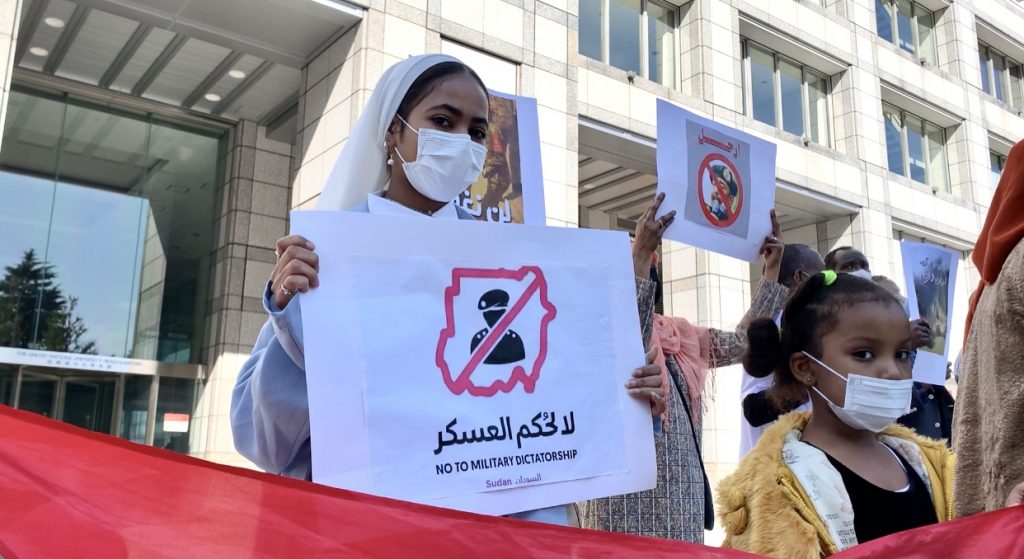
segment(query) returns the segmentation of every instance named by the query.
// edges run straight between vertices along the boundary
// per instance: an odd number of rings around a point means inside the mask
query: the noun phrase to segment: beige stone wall
[[[223,158],[224,178],[218,190],[220,214],[216,222],[217,246],[214,259],[213,282],[204,361],[207,365],[207,379],[202,387],[195,415],[190,453],[206,459],[235,465],[252,466],[235,451],[231,436],[229,417],[231,393],[238,373],[248,356],[266,317],[262,304],[262,294],[276,260],[274,247],[277,239],[286,234],[291,174],[291,145],[268,139],[264,128],[251,121],[243,121],[231,130]]]

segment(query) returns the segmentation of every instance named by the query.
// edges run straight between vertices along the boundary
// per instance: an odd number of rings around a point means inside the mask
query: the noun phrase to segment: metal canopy
[[[342,0],[24,0],[21,22],[15,65],[21,69],[62,78],[230,120],[251,119],[268,125],[293,104],[300,87],[301,70],[308,62],[361,20],[363,9]]]

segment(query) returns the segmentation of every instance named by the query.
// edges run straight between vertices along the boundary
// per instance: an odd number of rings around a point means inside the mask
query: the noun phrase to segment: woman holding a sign
[[[451,201],[480,175],[487,150],[489,101],[486,87],[470,68],[456,59],[445,55],[426,55],[408,58],[386,70],[347,141],[319,200],[318,209],[340,210],[423,219],[474,219]],[[250,357],[240,372],[233,395],[231,413],[234,442],[239,452],[267,471],[302,479],[312,479],[308,400],[299,294],[319,286],[319,261],[313,244],[300,236],[288,236],[277,241],[278,261],[264,295],[264,305],[269,315]],[[655,414],[660,414],[664,406],[657,366],[638,369],[627,387],[631,394],[650,400]],[[561,524],[569,523],[568,507],[561,506],[519,514],[523,518]]]
[[[663,380],[662,392],[666,402],[666,412],[659,418],[663,434],[655,439],[658,465],[658,484],[653,490],[587,501],[579,505],[583,527],[702,543],[705,528],[710,529],[714,519],[708,482],[704,473],[698,434],[701,430],[702,396],[709,369],[738,363],[746,346],[746,324],[754,318],[778,316],[790,291],[778,281],[784,244],[780,238],[780,226],[772,213],[773,234],[765,239],[761,251],[765,261],[764,277],[755,290],[749,310],[735,332],[696,327],[685,319],[660,316],[654,312],[655,303],[660,296],[660,283],[654,270],[652,259],[665,231],[675,218],[675,212],[668,212],[660,218],[655,218],[665,197],[660,193],[637,223],[633,252],[638,304],[645,343],[654,349]],[[657,510],[651,509],[651,503],[660,503]]]

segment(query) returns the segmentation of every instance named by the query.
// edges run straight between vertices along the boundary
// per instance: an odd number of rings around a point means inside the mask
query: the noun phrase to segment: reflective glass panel
[[[933,14],[919,7],[916,7],[917,14],[919,55],[933,66],[938,64],[936,49],[936,44],[934,28],[934,18]]]
[[[896,12],[897,34],[898,44],[900,48],[912,54],[915,54],[915,48],[912,29],[913,5],[909,0],[897,0],[896,4],[897,14]]]
[[[609,0],[610,10],[610,25],[609,34],[610,64],[620,69],[633,71],[639,74],[641,70],[640,18],[641,10],[641,0]]]
[[[98,378],[69,378],[64,381],[64,394],[62,414],[62,421],[82,428],[110,435],[112,428],[116,381],[114,377],[100,377]]]
[[[993,188],[997,187],[1005,164],[1005,157],[994,152],[990,152],[990,183]]]
[[[674,84],[675,76],[675,55],[674,38],[675,16],[674,11],[653,2],[648,2],[648,53],[649,79],[670,87]]]
[[[157,409],[157,419],[154,434],[153,446],[188,454],[190,427],[193,418],[196,381],[189,379],[162,377],[159,381],[159,387]]]
[[[875,5],[877,32],[880,37],[890,42],[894,42],[893,31],[893,7],[889,0],[876,0]]]
[[[762,50],[751,44],[748,49],[749,55],[751,80],[749,94],[751,98],[753,117],[757,120],[773,126],[776,124],[775,107],[774,60],[772,54]]]
[[[580,54],[596,60],[603,60],[602,35],[604,0],[580,0],[579,9],[579,40]]]
[[[1010,78],[1008,86],[1010,91],[1010,101],[1012,105],[1019,109],[1024,109],[1024,70],[1021,65],[1014,63],[1010,68],[1009,72]]]
[[[146,440],[149,396],[152,381],[151,377],[138,375],[125,375],[124,382],[124,396],[122,404],[121,423],[119,429],[119,436],[133,442],[144,444]]]
[[[13,406],[14,392],[18,368],[19,366],[0,364],[0,405]]]
[[[906,123],[907,151],[908,152],[909,176],[915,180],[924,183],[928,183],[925,147],[925,138],[923,126],[923,122],[916,117],[906,116]]]
[[[809,133],[812,141],[827,146],[829,142],[829,121],[827,95],[828,91],[828,82],[827,78],[808,73],[809,117]]]
[[[990,81],[990,77],[991,65],[989,57],[989,52],[987,48],[979,45],[979,50],[980,54],[979,59],[981,71],[981,75],[982,89],[987,93],[992,93]]]
[[[1005,72],[1006,68],[1004,56],[993,53],[992,60],[993,74],[992,89],[992,93],[998,100],[1006,101]]]
[[[902,124],[899,111],[887,106],[883,106],[887,153],[888,169],[892,172],[900,174],[905,174],[902,147]]]
[[[55,418],[55,409],[59,379],[56,377],[23,372],[18,401],[18,409],[36,413],[51,418]]]
[[[945,190],[949,189],[948,172],[945,151],[945,139],[944,130],[933,125],[927,124],[925,128],[927,137],[928,155],[928,183],[932,186]]]
[[[784,131],[802,136],[804,131],[803,112],[802,72],[801,67],[790,63],[784,60],[779,60],[781,104]]]
[[[152,116],[113,109],[64,95],[18,88],[11,92],[0,157],[0,188],[9,194],[0,209],[0,221],[10,225],[0,244],[0,346],[183,362],[198,361],[209,290],[209,274],[219,168],[220,134],[181,128],[155,120]]]

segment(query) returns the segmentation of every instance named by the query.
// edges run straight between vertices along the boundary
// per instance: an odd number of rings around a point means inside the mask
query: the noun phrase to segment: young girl
[[[954,457],[943,443],[921,437],[894,422],[909,410],[912,388],[910,357],[912,339],[908,319],[900,303],[880,286],[859,277],[827,271],[811,277],[792,297],[784,312],[780,331],[771,320],[756,320],[749,328],[749,350],[744,362],[749,371],[775,371],[772,399],[781,409],[810,395],[814,411],[785,415],[766,432],[735,473],[723,480],[719,488],[720,515],[726,532],[725,546],[774,557],[817,559],[879,537],[952,518],[952,480]]]

